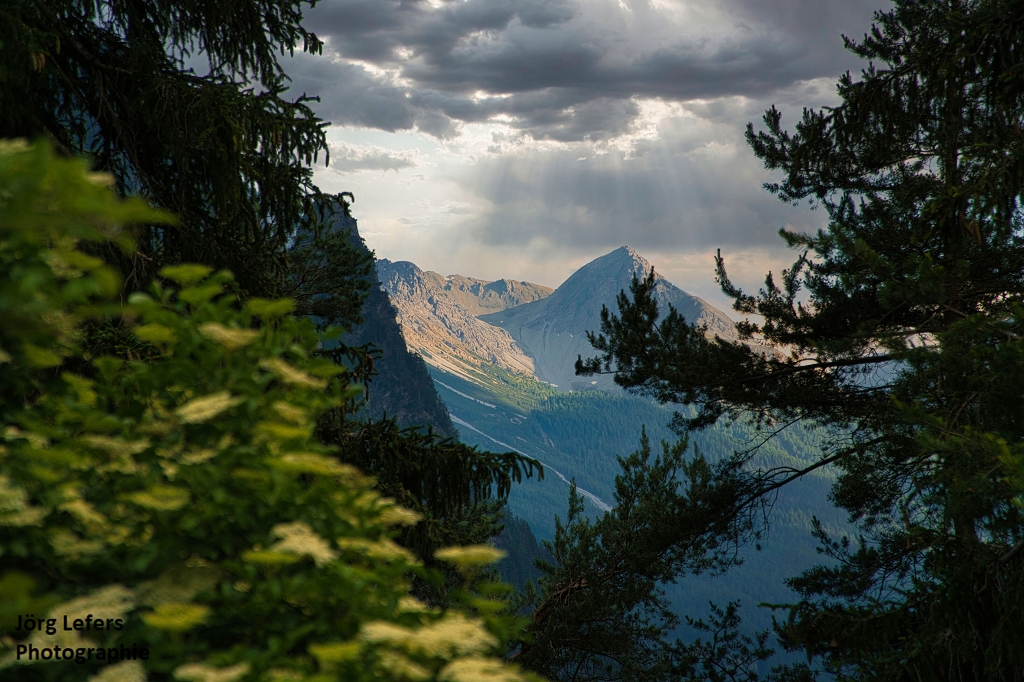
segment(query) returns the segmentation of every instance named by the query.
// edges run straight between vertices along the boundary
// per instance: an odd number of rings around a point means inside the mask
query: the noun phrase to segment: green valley
[[[541,382],[491,366],[481,366],[471,381],[430,367],[439,394],[448,407],[463,442],[489,451],[517,450],[545,464],[544,480],[528,480],[513,487],[508,503],[510,513],[526,520],[540,541],[553,538],[555,515],[565,519],[570,480],[608,505],[614,505],[613,486],[619,467],[617,458],[636,450],[643,428],[653,442],[677,440],[668,426],[673,411],[646,398],[604,391],[561,392]],[[772,618],[768,609],[753,609],[757,604],[789,602],[794,597],[783,581],[820,562],[811,533],[813,516],[819,518],[827,529],[838,535],[846,528],[842,519],[826,498],[833,478],[825,468],[780,495],[771,512],[767,536],[762,540],[760,551],[753,547],[736,548],[746,563],[722,576],[685,576],[679,584],[666,587],[677,613],[703,615],[710,601],[723,605],[730,600],[742,600],[745,618],[751,627],[765,628]],[[812,463],[819,450],[817,434],[796,424],[761,446],[755,463],[768,467],[802,467]],[[757,446],[766,436],[750,426],[738,423],[717,425],[690,437],[691,450],[712,460]],[[585,508],[593,515],[603,510],[589,498]]]

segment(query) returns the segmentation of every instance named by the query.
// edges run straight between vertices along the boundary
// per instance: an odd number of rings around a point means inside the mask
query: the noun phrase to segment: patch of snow
[[[458,390],[439,380],[434,378],[434,382],[463,397],[493,409],[498,407],[494,404],[488,403],[473,397]]]

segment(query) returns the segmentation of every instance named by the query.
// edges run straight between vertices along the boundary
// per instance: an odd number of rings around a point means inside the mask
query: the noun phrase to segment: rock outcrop
[[[382,289],[376,273],[371,273],[372,285],[361,311],[364,323],[356,326],[345,335],[343,341],[352,346],[359,346],[369,342],[381,350],[382,356],[374,365],[378,372],[367,388],[367,402],[357,417],[374,420],[386,417],[395,418],[400,427],[429,426],[442,435],[456,438],[457,432],[422,359],[408,349],[397,320],[397,313],[388,296]],[[356,220],[350,217],[338,216],[332,229],[347,231],[350,244],[367,253],[367,247],[358,232]]]

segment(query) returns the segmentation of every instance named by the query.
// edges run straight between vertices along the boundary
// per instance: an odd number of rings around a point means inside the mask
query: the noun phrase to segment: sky
[[[795,258],[779,243],[778,228],[816,230],[824,224],[823,212],[784,204],[761,187],[774,178],[753,155],[743,137],[748,121],[758,126],[765,109],[775,104],[790,128],[804,108],[836,104],[835,83],[843,71],[859,72],[865,65],[843,47],[842,35],[862,38],[883,0],[348,0],[322,0],[304,17],[304,26],[326,41],[323,54],[285,59],[292,94],[318,95],[314,110],[328,122],[330,165],[317,167],[314,180],[325,192],[353,191],[360,232],[379,258],[412,261],[424,269],[485,279],[511,278],[556,287],[581,265],[627,243],[677,285],[724,308],[728,305],[714,281],[713,256],[721,248],[731,278],[746,288],[758,288],[768,270],[780,271]]]

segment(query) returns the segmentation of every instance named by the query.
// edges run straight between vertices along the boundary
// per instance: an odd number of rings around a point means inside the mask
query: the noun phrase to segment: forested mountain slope
[[[620,470],[617,458],[636,451],[643,428],[655,443],[663,439],[674,442],[677,438],[667,427],[672,411],[649,400],[619,392],[589,391],[566,393],[493,367],[487,387],[429,368],[464,442],[493,452],[513,448],[546,464],[544,481],[529,480],[513,487],[508,504],[511,513],[527,521],[539,540],[552,540],[555,516],[566,518],[570,480],[599,500],[585,499],[585,511],[594,516],[602,511],[599,503],[614,503],[613,480]],[[771,613],[754,607],[761,602],[786,602],[795,596],[783,582],[820,561],[811,533],[813,516],[822,520],[826,528],[837,533],[845,529],[845,519],[826,499],[834,478],[828,469],[822,469],[779,497],[772,512],[769,533],[761,542],[761,552],[750,546],[740,551],[747,563],[722,577],[690,576],[668,590],[677,614],[706,614],[709,599],[721,605],[731,600],[741,600],[750,627],[768,627]],[[757,462],[766,466],[803,467],[818,455],[819,434],[798,425],[784,431],[780,437],[759,447]],[[745,424],[722,424],[691,437],[691,454],[700,453],[713,460],[756,446],[764,436]]]

